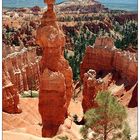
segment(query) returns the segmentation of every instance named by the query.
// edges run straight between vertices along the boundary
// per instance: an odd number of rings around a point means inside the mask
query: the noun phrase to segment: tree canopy
[[[118,138],[124,140],[129,140],[130,138],[130,130],[128,125],[126,122],[127,115],[125,109],[117,100],[114,96],[112,96],[110,92],[106,91],[102,91],[98,93],[95,99],[98,105],[98,107],[89,110],[85,113],[84,117],[86,121],[86,124],[82,127],[81,131],[81,135],[82,133],[84,139],[88,139],[88,135],[89,129],[93,130],[95,132],[93,135],[94,140],[117,140]]]

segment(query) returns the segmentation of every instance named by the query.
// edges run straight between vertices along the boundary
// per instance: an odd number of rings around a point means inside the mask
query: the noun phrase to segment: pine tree
[[[82,129],[81,128],[81,133],[83,136],[84,140],[87,139],[88,139],[88,135],[89,129],[91,129],[95,132],[93,137],[94,139],[95,140],[117,140],[118,138],[124,140],[129,140],[130,138],[130,130],[128,125],[125,120],[127,116],[125,109],[117,100],[114,96],[112,96],[110,92],[106,91],[103,91],[98,93],[95,99],[98,105],[98,107],[89,110],[85,113],[84,117],[86,121],[86,122]]]

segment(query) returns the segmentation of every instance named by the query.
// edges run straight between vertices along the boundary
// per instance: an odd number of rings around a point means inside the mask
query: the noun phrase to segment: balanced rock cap
[[[55,2],[55,0],[44,0],[44,3],[48,4],[48,5],[56,3]]]

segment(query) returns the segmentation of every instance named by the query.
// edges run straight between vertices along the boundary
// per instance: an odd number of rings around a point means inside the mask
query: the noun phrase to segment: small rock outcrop
[[[41,20],[41,24],[38,29],[37,32],[36,40],[40,47],[42,47],[43,51],[43,55],[41,61],[41,71],[40,82],[39,103],[39,111],[41,115],[42,119],[43,128],[42,129],[42,136],[45,137],[54,137],[57,132],[60,125],[64,123],[64,121],[67,116],[67,109],[69,105],[71,99],[72,93],[72,71],[68,63],[64,58],[63,53],[64,53],[65,37],[63,33],[60,29],[56,21],[56,16],[54,10],[53,12],[53,7],[55,0],[44,0],[46,1],[44,2],[48,4],[48,9],[44,14]]]
[[[133,91],[132,97],[129,103],[128,107],[134,107],[138,106],[138,83],[137,83]]]
[[[91,70],[91,69],[86,73],[84,74],[83,83],[83,96],[82,105],[84,114],[87,110],[88,110],[92,108],[97,106],[97,104],[94,99],[95,99],[96,95],[99,91],[107,90],[111,82],[112,78],[112,74],[110,73],[109,73],[103,78],[97,78],[97,75],[95,70]]]

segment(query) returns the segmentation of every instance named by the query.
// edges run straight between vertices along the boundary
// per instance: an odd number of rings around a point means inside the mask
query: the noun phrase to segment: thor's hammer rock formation
[[[40,83],[39,104],[39,111],[41,115],[42,119],[43,128],[42,129],[42,136],[45,137],[53,137],[57,132],[60,125],[64,123],[64,121],[67,116],[67,109],[69,105],[71,99],[72,93],[72,71],[68,63],[64,58],[63,53],[64,53],[65,37],[63,33],[60,29],[56,21],[56,16],[54,11],[53,8],[55,1],[56,0],[45,0],[44,2],[48,5],[48,9],[44,14],[41,20],[41,24],[38,29],[37,32],[36,40],[40,47],[42,47],[43,51],[43,55],[41,61],[41,70]]]

